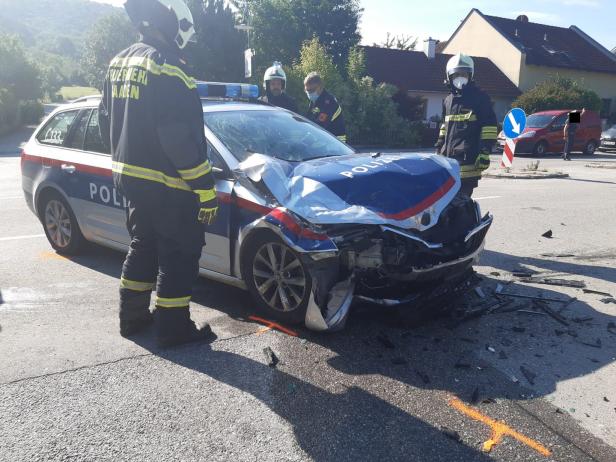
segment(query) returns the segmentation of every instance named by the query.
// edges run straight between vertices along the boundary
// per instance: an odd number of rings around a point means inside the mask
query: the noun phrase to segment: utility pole
[[[255,55],[254,51],[251,47],[251,32],[254,28],[250,24],[250,16],[248,0],[245,0],[241,2],[237,2],[238,6],[243,7],[242,17],[245,23],[243,24],[239,24],[234,26],[236,30],[246,31],[247,35],[247,47],[244,52],[245,74],[245,78],[248,79],[252,77],[252,59]]]

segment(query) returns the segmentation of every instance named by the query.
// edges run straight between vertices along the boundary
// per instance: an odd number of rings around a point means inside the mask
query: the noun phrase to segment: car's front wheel
[[[281,241],[278,237],[270,233],[264,233],[250,242],[244,261],[244,280],[253,298],[257,302],[259,309],[267,315],[281,321],[294,324],[303,322],[304,320],[312,286],[312,279],[310,274],[298,254]]]
[[[545,155],[547,152],[548,144],[544,141],[540,141],[534,146],[533,153],[534,155],[541,156]]]
[[[74,214],[65,199],[59,193],[52,191],[45,192],[40,202],[39,212],[46,236],[51,245],[58,253],[68,255],[76,255],[82,251],[86,242],[81,232]]]

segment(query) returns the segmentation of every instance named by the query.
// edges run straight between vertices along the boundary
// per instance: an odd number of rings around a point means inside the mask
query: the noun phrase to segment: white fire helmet
[[[470,74],[470,79],[468,80],[473,80],[474,74],[474,63],[473,59],[469,56],[464,54],[458,53],[450,58],[447,63],[446,67],[446,71],[447,81],[451,82],[451,78],[454,74],[462,72],[466,72]]]
[[[264,89],[268,90],[267,89],[267,82],[275,79],[279,79],[283,81],[283,90],[286,86],[286,74],[284,71],[281,62],[275,61],[272,66],[267,69],[264,75],[264,79],[263,83]]]

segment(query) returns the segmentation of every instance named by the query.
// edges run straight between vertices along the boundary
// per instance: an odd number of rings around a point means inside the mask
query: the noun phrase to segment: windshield
[[[544,128],[554,119],[554,115],[537,114],[533,114],[528,117],[526,126],[533,128]]]
[[[253,153],[257,153],[293,162],[304,161],[321,157],[348,155],[354,153],[352,149],[327,132],[313,125],[301,117],[284,111],[260,110],[243,111],[210,112],[204,114],[204,121],[207,127],[211,130],[239,161],[243,161]]]

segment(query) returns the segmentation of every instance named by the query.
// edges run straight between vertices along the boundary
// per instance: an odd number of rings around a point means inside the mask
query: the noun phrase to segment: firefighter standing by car
[[[457,54],[448,61],[446,68],[447,83],[452,92],[447,96],[443,104],[443,122],[436,145],[439,154],[456,159],[460,165],[462,186],[461,191],[470,196],[477,185],[482,172],[489,167],[490,160],[489,156],[496,141],[497,135],[497,122],[489,96],[475,85],[474,79],[474,63],[471,57],[463,54]]]
[[[341,107],[335,97],[325,89],[320,75],[315,72],[310,72],[305,79],[304,85],[307,96],[310,101],[308,118],[337,137],[340,141],[345,142],[347,141],[344,119]]]
[[[120,52],[111,62],[104,85],[100,111],[101,132],[111,140],[114,182],[128,200],[127,225],[131,238],[130,248],[123,266],[120,287],[120,332],[122,336],[130,336],[142,330],[154,320],[158,343],[164,347],[213,337],[208,325],[197,326],[190,320],[189,305],[193,283],[197,278],[204,239],[203,223],[212,223],[216,216],[218,207],[213,177],[207,154],[203,126],[202,108],[194,80],[187,75],[181,51],[194,36],[193,18],[187,5],[181,0],[127,0],[124,6],[130,18],[142,34],[141,41]],[[157,292],[154,315],[149,311],[150,293],[156,287]]]
[[[265,71],[263,85],[265,94],[260,100],[281,108],[289,110],[296,113],[298,112],[297,105],[294,99],[286,94],[286,74],[283,69],[281,63],[276,61],[274,64]]]

